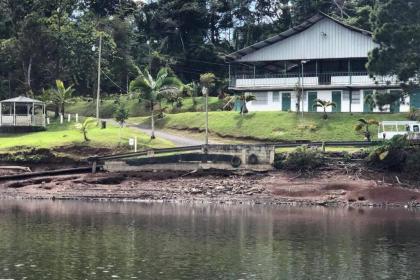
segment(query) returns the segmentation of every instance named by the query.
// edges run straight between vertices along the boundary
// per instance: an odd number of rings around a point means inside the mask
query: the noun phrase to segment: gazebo
[[[0,101],[0,127],[46,127],[46,105],[44,102],[26,97],[21,96],[11,99]]]

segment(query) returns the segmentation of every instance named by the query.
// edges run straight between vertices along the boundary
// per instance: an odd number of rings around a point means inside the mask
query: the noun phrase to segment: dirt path
[[[204,139],[202,140],[195,139],[184,135],[176,135],[176,134],[161,130],[155,129],[155,137],[163,139],[172,142],[175,146],[179,147],[188,146],[194,146],[203,145],[204,143]],[[145,126],[137,125],[129,125],[128,127],[139,130],[146,134],[151,135],[153,131],[149,128]]]

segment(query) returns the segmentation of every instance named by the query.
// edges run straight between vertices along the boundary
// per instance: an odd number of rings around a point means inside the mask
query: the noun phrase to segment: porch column
[[[349,82],[350,86],[352,83],[351,68],[351,62],[349,58],[348,63],[348,70]]]
[[[256,67],[254,63],[254,88],[256,84]]]

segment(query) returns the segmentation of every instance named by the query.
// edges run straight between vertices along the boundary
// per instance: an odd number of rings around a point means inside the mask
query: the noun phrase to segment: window
[[[361,99],[361,95],[360,92],[353,92],[352,97],[352,104],[360,104]]]
[[[280,96],[279,92],[273,92],[272,101],[275,102],[280,102]]]
[[[260,93],[255,93],[256,100],[252,102],[254,103],[252,104],[259,105],[267,105],[268,103],[268,93],[266,92],[258,92]]]

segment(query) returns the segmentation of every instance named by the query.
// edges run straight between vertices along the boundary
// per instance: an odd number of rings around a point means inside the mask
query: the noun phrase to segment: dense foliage
[[[47,90],[54,86],[55,80],[61,80],[66,85],[73,85],[75,96],[94,97],[97,80],[97,64],[99,36],[103,36],[102,92],[110,94],[115,93],[126,93],[129,89],[129,82],[139,75],[138,69],[149,66],[151,74],[155,76],[160,68],[169,66],[185,84],[198,80],[201,73],[214,72],[218,78],[218,83],[222,84],[228,73],[228,68],[224,61],[225,55],[229,53],[285,30],[320,11],[327,13],[351,24],[367,29],[371,29],[369,18],[372,11],[377,11],[378,16],[374,26],[378,31],[377,39],[382,40],[380,33],[379,9],[373,9],[375,0],[245,0],[241,1],[227,0],[163,0],[153,1],[119,0],[0,0],[0,98],[22,95],[41,95],[43,90]],[[217,85],[211,94],[216,95],[225,88],[221,85]]]

